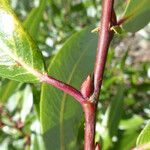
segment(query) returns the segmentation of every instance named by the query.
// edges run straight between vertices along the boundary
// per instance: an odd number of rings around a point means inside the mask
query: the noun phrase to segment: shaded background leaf
[[[69,150],[73,149],[77,149],[77,136],[79,124],[81,120],[82,116],[82,110],[80,105],[71,97],[67,95],[55,88],[47,84],[43,84],[41,98],[41,102],[40,106],[41,112],[41,119],[42,127],[44,135],[44,139],[47,148],[55,150],[62,149]],[[93,28],[89,28],[75,34],[64,44],[62,48],[53,59],[50,65],[48,70],[49,74],[79,89],[82,81],[86,79],[87,74],[91,73],[93,66],[95,56],[97,41],[97,36],[89,31]]]
[[[46,0],[40,0],[39,5],[37,8],[33,8],[29,14],[28,15],[25,21],[24,20],[24,25],[25,29],[29,32],[31,36],[35,39],[37,38],[39,30],[39,26],[42,19],[44,13],[43,13],[45,9],[46,4]]]
[[[112,100],[107,109],[105,115],[101,124],[101,126],[103,134],[101,136],[103,140],[103,149],[105,150],[111,147],[111,142],[112,144],[111,138],[112,140],[113,136],[116,136],[117,138],[118,132],[118,128],[120,120],[121,120],[123,108],[124,101],[123,96],[124,98],[124,92],[123,85],[121,86],[122,85],[118,86],[117,94],[116,95]]]
[[[4,103],[7,102],[8,98],[16,91],[17,91],[20,85],[18,82],[5,80],[5,82],[3,82],[3,83],[0,87],[0,103]]]
[[[129,0],[124,14],[124,18],[128,18],[127,19],[123,25],[124,30],[126,30],[128,32],[135,32],[139,30],[145,26],[150,22],[150,15],[147,14],[150,14],[150,1],[148,0]]]

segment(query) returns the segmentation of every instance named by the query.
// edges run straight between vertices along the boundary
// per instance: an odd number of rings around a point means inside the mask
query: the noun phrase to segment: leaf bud
[[[95,150],[100,150],[100,145],[97,143],[96,142]]]
[[[81,95],[82,93],[83,98],[87,98],[90,97],[93,91],[93,81],[90,75],[88,75],[86,79],[82,84],[80,89]]]

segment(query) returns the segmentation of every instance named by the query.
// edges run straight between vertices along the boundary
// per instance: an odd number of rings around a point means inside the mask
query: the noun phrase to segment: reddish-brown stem
[[[102,13],[101,24],[100,28],[101,28],[98,42],[98,46],[96,60],[94,72],[94,98],[98,98],[100,87],[102,82],[102,78],[104,70],[105,63],[106,61],[107,51],[113,34],[110,30],[110,25],[114,24],[115,21],[116,23],[116,18],[115,13],[113,10],[113,6],[114,0],[104,0],[103,3],[103,9]],[[38,73],[38,75],[43,83],[44,82],[45,82],[54,86],[57,88],[58,88],[75,98],[82,106],[86,101],[83,97],[81,93],[76,89],[70,85],[67,84],[52,77],[47,74],[42,74],[42,75]]]
[[[68,94],[75,98],[81,105],[85,102],[85,99],[84,99],[79,91],[70,85],[67,84],[52,77],[46,74],[43,74],[41,78],[42,81],[52,85]]]
[[[96,119],[97,99],[98,99],[102,82],[103,75],[107,54],[107,50],[108,52],[109,45],[113,37],[113,31],[110,30],[110,27],[117,24],[116,16],[114,11],[113,8],[114,0],[103,0],[103,5],[101,21],[99,38],[98,43],[97,53],[94,71],[94,92],[92,96],[90,97],[90,101],[87,97],[89,94],[85,94],[85,92],[87,93],[87,87],[91,88],[90,87],[87,82],[83,84],[81,89],[82,93],[84,93],[84,98],[80,92],[71,86],[53,78],[46,74],[40,75],[39,75],[41,80],[54,86],[60,89],[75,98],[82,106],[84,111],[85,121],[85,125],[84,132],[85,130],[84,137],[84,150],[95,150],[95,149],[99,150],[101,146],[97,145],[95,148],[95,127]]]
[[[117,23],[118,26],[122,25],[129,17],[124,17],[120,19],[119,19]]]
[[[97,50],[96,61],[94,71],[94,95],[93,95],[95,99],[97,99],[99,95],[99,92],[101,87],[103,75],[106,59],[107,53],[111,39],[112,39],[113,34],[110,30],[110,27],[112,23],[111,21],[112,19],[113,8],[114,0],[104,0],[103,3],[102,14],[100,28],[101,29],[99,35],[98,46]]]
[[[104,69],[107,55],[107,50],[108,52],[109,45],[113,36],[113,32],[111,30],[110,32],[110,27],[117,24],[117,21],[115,13],[113,9],[114,0],[104,0],[103,3],[102,15],[101,19],[100,32],[99,36],[97,52],[95,65],[94,72],[94,92],[90,99],[93,102],[87,101],[83,106],[82,104],[83,108],[85,117],[85,127],[84,132],[85,130],[84,139],[84,150],[91,150],[100,149],[100,147],[98,144],[95,148],[95,128],[97,103],[98,102],[97,100],[99,96],[99,92],[101,87]]]
[[[97,143],[96,142],[95,150],[101,150],[100,145]]]
[[[95,135],[95,121],[96,113],[95,109],[96,105],[95,103],[91,103],[90,101],[86,101],[88,102],[84,104],[83,107],[85,119],[84,135],[84,150],[94,150],[95,148],[95,141],[94,143]]]

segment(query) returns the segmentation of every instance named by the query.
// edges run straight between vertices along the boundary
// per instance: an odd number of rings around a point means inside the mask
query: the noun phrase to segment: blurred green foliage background
[[[96,140],[103,143],[103,149],[124,150],[128,150],[135,146],[136,140],[140,132],[144,126],[150,119],[150,53],[149,49],[150,45],[150,23],[147,26],[136,33],[135,34],[131,33],[118,36],[116,35],[111,45],[108,56],[102,89],[100,97],[101,100],[98,106],[96,130]],[[44,143],[42,139],[38,115],[39,111],[40,91],[40,84],[26,84],[8,80],[9,79],[0,78],[0,149],[5,150],[21,150],[25,149],[38,150],[44,150]],[[39,9],[43,11],[42,15],[38,14],[32,18],[31,22],[35,22],[28,32],[30,33],[32,37],[38,45],[44,57],[47,67],[53,57],[58,51],[64,42],[74,33],[89,25],[93,25],[98,26],[101,13],[101,0],[45,0],[46,4],[43,3],[43,7]],[[34,12],[30,13],[33,9],[38,7],[40,2],[37,0],[10,0],[11,5],[18,17],[27,28],[31,24],[25,20],[30,15],[34,14]],[[115,7],[118,16],[120,17],[125,8],[125,4],[123,0],[116,0]],[[79,128],[78,143],[80,149],[83,149],[83,122]],[[35,24],[39,18],[39,25]]]

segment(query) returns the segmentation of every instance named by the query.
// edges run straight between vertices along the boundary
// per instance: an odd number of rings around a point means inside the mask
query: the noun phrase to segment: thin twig
[[[48,75],[49,74],[43,74],[41,77],[41,81],[44,82],[48,83],[48,84],[52,85],[57,88],[61,90],[75,98],[81,105],[85,102],[85,99],[84,99],[79,91],[70,85],[67,84]]]
[[[96,61],[94,71],[94,92],[93,97],[94,99],[98,99],[99,93],[101,87],[102,81],[104,70],[107,54],[107,53],[109,46],[111,40],[113,36],[113,32],[111,30],[110,32],[110,27],[112,24],[112,20],[113,8],[114,0],[104,0],[103,3],[102,14],[100,28],[101,29],[99,35],[98,46],[97,50]]]
[[[120,18],[117,23],[118,26],[122,25],[123,23],[127,21],[130,17],[127,17],[123,16],[125,17]]]

